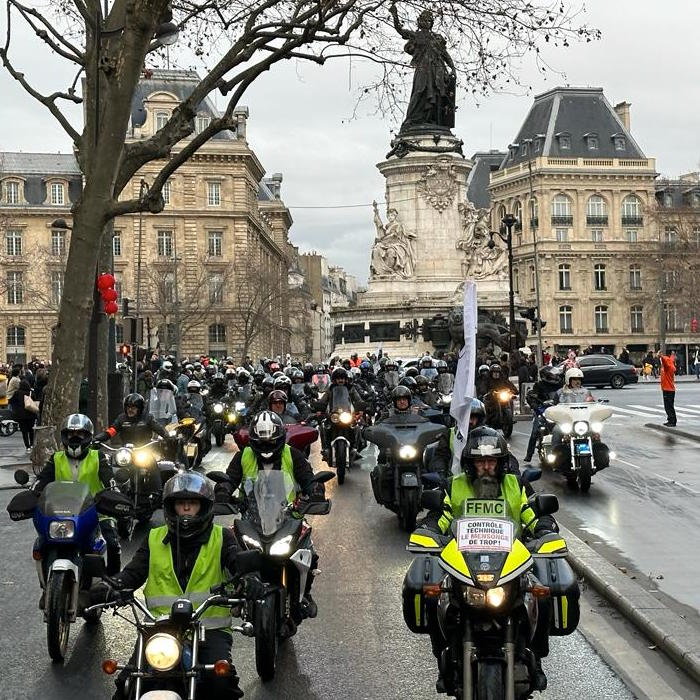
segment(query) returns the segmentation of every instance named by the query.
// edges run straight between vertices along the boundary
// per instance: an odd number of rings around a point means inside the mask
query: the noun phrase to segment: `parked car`
[[[593,354],[578,357],[578,364],[584,375],[583,385],[601,388],[608,385],[615,389],[621,389],[627,384],[637,383],[639,379],[636,368],[632,365],[623,363],[611,355]],[[563,369],[563,362],[560,366]]]

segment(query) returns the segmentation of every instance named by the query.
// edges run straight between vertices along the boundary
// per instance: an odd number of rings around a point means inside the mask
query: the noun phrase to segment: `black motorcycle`
[[[421,509],[420,500],[422,487],[421,482],[421,474],[423,467],[423,453],[426,447],[447,433],[447,428],[435,424],[417,414],[410,413],[391,416],[383,421],[365,429],[365,438],[379,447],[377,465],[371,474],[372,487],[376,501],[390,510],[398,514],[402,527],[409,532],[414,529],[417,515]]]
[[[326,416],[322,424],[323,444],[327,447],[326,460],[330,466],[336,469],[338,483],[342,485],[345,480],[346,472],[350,467],[356,440],[356,423],[357,415],[355,414],[347,386],[338,385],[330,388],[331,396],[327,407]]]

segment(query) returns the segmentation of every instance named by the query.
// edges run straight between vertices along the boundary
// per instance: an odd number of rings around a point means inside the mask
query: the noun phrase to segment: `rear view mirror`
[[[315,473],[313,481],[317,483],[324,483],[332,479],[336,476],[334,472],[327,470]]]
[[[19,469],[14,472],[14,478],[15,482],[21,485],[26,485],[29,481],[29,473],[22,469]]]
[[[331,508],[331,503],[330,499],[325,501],[311,501],[304,507],[303,512],[304,515],[326,515],[330,512]]]
[[[421,481],[427,488],[432,489],[444,489],[445,485],[445,479],[439,473],[435,472],[426,472],[421,474]]]
[[[96,494],[94,499],[98,513],[116,518],[133,516],[134,508],[132,501],[126,496],[120,492],[115,490],[107,489]]]
[[[10,501],[7,507],[8,513],[12,521],[18,521],[31,518],[38,503],[39,497],[33,490],[24,490],[15,495]]]
[[[530,500],[530,504],[536,515],[539,517],[556,513],[559,509],[558,499],[555,495],[547,494],[539,494]]]
[[[424,490],[421,495],[421,506],[425,509],[431,511],[437,511],[442,510],[443,504],[443,492],[440,490]]]
[[[531,483],[540,479],[542,475],[542,469],[535,467],[528,467],[523,470],[522,476],[523,480]]]

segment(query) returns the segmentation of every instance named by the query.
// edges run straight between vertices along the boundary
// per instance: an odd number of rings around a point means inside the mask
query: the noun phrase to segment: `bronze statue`
[[[434,19],[432,12],[425,10],[417,18],[417,31],[407,30],[400,22],[396,8],[392,3],[390,9],[397,32],[407,41],[404,50],[412,56],[411,64],[414,69],[414,75],[412,91],[405,119],[401,128],[401,134],[415,127],[434,126],[450,129],[454,127],[456,80],[455,66],[447,50],[445,38],[432,30]]]

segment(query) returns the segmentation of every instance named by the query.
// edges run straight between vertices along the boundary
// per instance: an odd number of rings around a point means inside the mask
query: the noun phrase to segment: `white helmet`
[[[565,376],[565,385],[570,387],[571,380],[574,378],[578,378],[583,382],[584,375],[581,369],[573,367],[566,371]]]
[[[190,380],[187,385],[187,391],[190,393],[199,393],[201,389],[201,385],[199,381],[195,380]]]
[[[165,360],[162,365],[162,369],[167,372],[171,371],[173,367],[173,366],[172,362]]]

